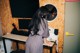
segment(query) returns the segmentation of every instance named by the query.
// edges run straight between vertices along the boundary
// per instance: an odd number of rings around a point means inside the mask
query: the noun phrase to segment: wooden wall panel
[[[65,1],[63,0],[40,0],[40,6],[43,6],[47,4],[51,4],[55,6],[57,8],[58,14],[56,19],[50,22],[48,22],[48,25],[53,28],[59,29],[58,42],[59,43],[58,46],[59,50],[58,48],[59,53],[62,53],[63,49],[63,45],[64,33],[64,5]],[[54,47],[53,51],[55,49]]]
[[[12,21],[13,23],[12,18],[9,5],[9,1],[7,0],[0,0],[0,8],[1,6],[0,11],[0,15],[2,23],[2,26],[3,34],[7,34],[6,33],[11,31],[12,29],[11,23]]]

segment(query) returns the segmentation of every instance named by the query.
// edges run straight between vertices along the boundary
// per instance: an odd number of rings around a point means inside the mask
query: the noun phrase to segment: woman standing
[[[30,32],[28,40],[26,42],[26,53],[43,53],[43,39],[48,37],[49,36],[49,32],[47,20],[48,16],[46,15],[48,15],[48,11],[46,7],[42,6],[42,8],[41,6],[33,16],[31,22],[29,26],[30,28]]]

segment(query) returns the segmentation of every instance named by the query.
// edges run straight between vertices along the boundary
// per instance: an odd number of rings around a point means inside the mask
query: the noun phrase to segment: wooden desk
[[[18,49],[19,49],[18,44],[18,42],[22,42],[25,43],[28,38],[27,36],[24,36],[12,34],[7,34],[3,36],[2,35],[4,47],[5,51],[5,53],[7,53],[5,42],[5,39],[11,40],[16,42],[17,48]],[[49,44],[45,42],[44,41],[43,45],[49,47],[50,47],[50,53],[52,53],[52,48],[54,44],[55,43]]]

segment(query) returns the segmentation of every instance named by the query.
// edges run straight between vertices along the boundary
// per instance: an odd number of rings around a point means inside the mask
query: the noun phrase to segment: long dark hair
[[[33,16],[31,22],[29,26],[30,28],[30,32],[32,30],[34,35],[37,35],[37,33],[39,30],[39,24],[41,23],[41,19],[44,21],[43,19],[47,16],[48,11],[46,7],[44,6],[43,6],[39,8]]]

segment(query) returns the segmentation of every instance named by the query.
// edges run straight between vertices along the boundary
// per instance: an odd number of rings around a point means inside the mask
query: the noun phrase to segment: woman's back
[[[42,17],[45,15],[41,13],[41,11],[38,11],[37,14],[35,15],[34,18],[32,18],[32,20],[33,22],[31,24],[33,24],[31,25],[32,28],[31,27],[30,34],[29,34],[29,37],[28,40],[26,41],[26,53],[43,53],[43,38],[45,38],[49,36],[48,24],[46,19]],[[38,9],[41,10],[41,9]],[[36,16],[36,15],[38,15]],[[35,19],[35,18],[37,18]],[[39,14],[38,13],[39,13]],[[41,14],[40,13],[41,13]],[[42,15],[41,14],[42,14]],[[38,22],[38,23],[37,23]]]

